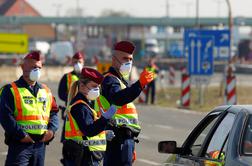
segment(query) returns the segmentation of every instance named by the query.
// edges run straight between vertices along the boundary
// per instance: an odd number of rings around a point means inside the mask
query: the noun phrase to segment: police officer
[[[73,83],[68,96],[67,113],[65,129],[65,139],[63,143],[63,153],[65,161],[65,166],[98,166],[103,158],[103,154],[106,149],[106,137],[104,129],[108,123],[109,119],[115,114],[116,108],[112,105],[105,113],[102,109],[100,118],[98,118],[96,111],[92,109],[89,101],[95,100],[100,94],[99,86],[103,80],[104,76],[94,69],[88,68],[83,68],[80,77],[79,81]]]
[[[45,149],[45,145],[53,139],[55,133],[58,128],[58,118],[57,114],[58,110],[55,100],[51,93],[50,89],[45,85],[38,82],[41,74],[42,63],[40,58],[41,56],[40,52],[36,51],[32,51],[23,59],[22,68],[23,74],[19,79],[4,87],[1,95],[0,104],[0,121],[5,131],[5,142],[8,146],[8,152],[5,164],[7,166],[11,166],[15,165],[22,166],[44,166]]]
[[[154,77],[153,81],[152,81],[147,85],[146,90],[146,94],[145,103],[148,104],[148,101],[150,92],[151,90],[151,104],[154,104],[155,103],[156,89],[156,81],[157,75],[159,72],[159,70],[156,64],[155,63],[155,57],[151,57],[149,61],[149,63],[145,68],[146,70],[151,71],[154,73]]]
[[[64,122],[63,125],[63,127],[61,135],[61,142],[63,142],[64,138],[65,120],[65,112],[67,101],[68,93],[70,89],[72,83],[78,80],[79,80],[79,76],[82,68],[83,68],[85,62],[84,59],[84,55],[80,52],[76,52],[73,56],[71,62],[74,70],[68,73],[64,74],[60,81],[58,89],[58,94],[59,98],[65,102],[65,106],[60,106],[61,111],[61,117]],[[64,166],[64,159],[65,158],[61,159],[61,162]]]
[[[117,111],[113,117],[111,122],[108,128],[114,132],[115,136],[112,141],[108,143],[107,149],[105,153],[104,164],[106,166],[128,166],[132,165],[132,161],[134,153],[135,144],[134,140],[140,132],[140,126],[138,120],[138,115],[135,107],[133,101],[138,97],[142,90],[147,84],[153,80],[153,73],[149,71],[145,70],[140,74],[140,79],[129,87],[127,81],[128,80],[132,65],[133,55],[135,48],[134,44],[128,41],[120,41],[114,45],[114,50],[112,58],[112,66],[106,74],[105,73],[105,78],[102,84],[102,91],[101,95],[97,100],[96,107],[97,105],[105,110],[109,108],[112,104],[116,105]]]
[[[58,95],[61,100],[65,102],[66,105],[67,101],[67,98],[70,87],[73,82],[77,81],[82,68],[83,68],[85,62],[84,60],[84,56],[81,52],[77,52],[73,55],[72,59],[72,63],[71,61],[74,70],[68,73],[64,74],[60,81],[58,89]]]

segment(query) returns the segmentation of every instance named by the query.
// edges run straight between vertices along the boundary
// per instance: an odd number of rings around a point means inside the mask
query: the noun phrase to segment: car
[[[174,166],[243,166],[252,166],[252,105],[233,105],[231,106],[221,106],[217,107],[212,111],[206,115],[192,131],[184,142],[181,147],[177,147],[177,141],[163,141],[159,142],[158,147],[158,151],[161,153],[166,153],[171,154],[165,163],[165,165]]]

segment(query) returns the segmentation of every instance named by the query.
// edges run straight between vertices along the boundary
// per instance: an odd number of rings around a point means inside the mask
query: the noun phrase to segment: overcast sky
[[[59,10],[60,16],[67,16],[67,12],[70,9],[75,9],[76,7],[77,1],[79,1],[80,6],[84,11],[84,16],[100,16],[101,12],[107,9],[111,9],[115,11],[124,11],[128,13],[133,16],[144,17],[162,17],[166,15],[166,7],[167,1],[169,1],[169,14],[172,18],[177,16],[182,17],[188,16],[193,17],[195,16],[196,0],[32,0],[27,0],[30,4],[36,8],[43,16],[56,16],[57,12],[57,7],[55,6],[60,6]],[[220,16],[222,17],[227,16],[227,9],[226,0],[200,0],[200,16],[202,17],[206,16],[215,17]],[[248,16],[252,17],[252,0],[230,0],[231,2],[234,17],[235,16]]]

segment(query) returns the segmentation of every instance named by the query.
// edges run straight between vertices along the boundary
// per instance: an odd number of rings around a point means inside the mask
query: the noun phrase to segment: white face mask
[[[79,63],[75,63],[74,66],[74,70],[76,73],[80,73],[83,67],[83,64],[82,64],[78,62]]]
[[[94,88],[89,91],[87,95],[87,99],[90,100],[94,100],[100,96],[100,91],[98,87],[96,88]]]
[[[30,80],[33,81],[38,81],[41,75],[41,72],[39,68],[34,68],[36,69],[31,70],[29,76]]]
[[[127,62],[122,64],[121,65],[119,70],[124,79],[126,79],[126,81],[129,77],[132,67],[132,61],[129,61],[131,62]]]

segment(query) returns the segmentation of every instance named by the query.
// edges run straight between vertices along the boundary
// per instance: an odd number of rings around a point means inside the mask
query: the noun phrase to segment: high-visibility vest
[[[67,93],[68,93],[71,87],[72,83],[79,80],[78,76],[74,74],[72,74],[71,72],[67,74]]]
[[[144,68],[148,71],[150,71],[154,73],[154,80],[157,76],[156,72],[157,68],[156,65],[154,65],[150,67],[150,66]]]
[[[11,85],[11,91],[14,97],[14,106],[15,104],[14,116],[17,122],[18,126],[26,132],[31,134],[35,134],[42,135],[47,130],[51,108],[52,108],[52,100],[53,100],[51,92],[47,86],[42,84],[43,88],[44,89],[39,89],[39,90],[36,97],[26,88],[22,87],[17,87],[16,83],[12,82]]]
[[[105,131],[103,131],[97,135],[92,137],[90,137],[86,136],[87,140],[85,140],[84,141],[83,136],[85,136],[80,130],[75,120],[72,116],[70,112],[71,111],[68,111],[67,114],[65,128],[65,139],[68,140],[73,140],[78,143],[84,146],[88,146],[89,150],[92,151],[106,151],[106,136]],[[87,103],[82,100],[78,100],[70,106],[69,105],[69,110],[75,105],[81,103],[85,104],[92,112],[93,114],[94,120],[95,122],[98,118],[97,117],[96,111],[91,108]]]
[[[116,124],[116,126],[123,126],[125,125],[134,128],[135,130],[140,132],[141,128],[139,124],[138,118],[138,114],[135,106],[133,102],[131,102],[122,106],[116,106],[117,110],[115,114],[112,118],[112,124]],[[98,112],[100,112],[99,108],[101,108],[105,111],[106,111],[110,108],[110,104],[106,98],[103,96],[101,95],[96,99],[95,104],[95,110]],[[125,89],[126,87],[120,79],[114,75],[110,73],[108,73],[104,76],[112,76],[116,78],[120,83],[121,89]]]

